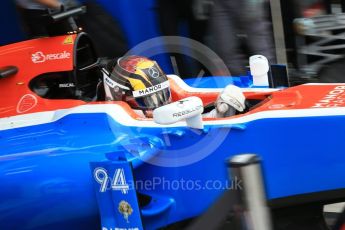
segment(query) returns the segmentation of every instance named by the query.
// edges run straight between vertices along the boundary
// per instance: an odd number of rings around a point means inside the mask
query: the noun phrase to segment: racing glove
[[[220,118],[229,117],[234,115],[238,112],[243,112],[245,109],[245,97],[240,88],[236,86],[232,85],[228,85],[219,95],[215,103],[215,109],[210,112],[211,113],[205,114],[205,116],[203,117]]]

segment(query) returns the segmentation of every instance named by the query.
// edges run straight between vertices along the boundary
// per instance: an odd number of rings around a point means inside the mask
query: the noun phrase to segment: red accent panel
[[[29,89],[28,84],[33,78],[41,74],[50,72],[69,71],[73,70],[73,62],[74,58],[73,54],[74,44],[77,35],[62,36],[42,38],[25,41],[1,47],[0,48],[0,67],[11,66],[16,66],[19,70],[17,74],[8,78],[0,79],[0,117],[3,117],[40,111],[53,110],[63,108],[68,108],[80,104],[84,104],[84,102],[67,100],[48,100],[41,98],[36,95]]]
[[[86,104],[86,102],[75,100],[50,100],[41,98],[33,93],[28,86],[29,81],[38,75],[49,72],[68,71],[73,70],[73,52],[76,35],[43,38],[26,41],[6,46],[0,48],[0,67],[11,66],[18,66],[19,72],[14,76],[8,77],[0,80],[0,117],[5,117],[29,113],[69,108]],[[278,110],[299,109],[341,107],[345,107],[345,85],[301,85],[284,90],[271,93],[253,92],[245,93],[246,99],[258,99],[263,100],[269,98],[262,105],[248,112],[249,114],[263,111]],[[212,103],[216,100],[218,93],[193,92],[193,93],[185,91],[170,79],[172,98],[175,101],[192,96],[196,96],[200,97],[205,105]],[[115,103],[120,104],[134,119],[141,119],[125,102],[96,102],[99,103]]]

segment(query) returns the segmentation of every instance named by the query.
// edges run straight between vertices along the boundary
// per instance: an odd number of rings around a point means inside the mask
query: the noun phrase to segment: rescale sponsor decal
[[[41,51],[36,51],[38,52],[33,53],[31,57],[32,62],[38,64],[38,63],[42,63],[48,61],[56,60],[67,59],[71,58],[71,53],[64,51],[60,53],[55,53],[45,54]]]

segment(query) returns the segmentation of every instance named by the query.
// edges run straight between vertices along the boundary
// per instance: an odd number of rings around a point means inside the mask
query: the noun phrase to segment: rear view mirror
[[[269,67],[269,63],[266,57],[262,55],[254,55],[249,58],[250,68],[251,75],[253,76],[253,85],[256,86],[267,86],[269,85],[268,78]]]
[[[1,67],[0,70],[0,79],[3,78],[9,77],[14,75],[17,74],[18,70],[18,68],[14,66],[7,66],[5,67]]]
[[[198,129],[203,129],[202,114],[204,109],[203,104],[201,99],[197,97],[190,97],[183,99],[156,109],[153,112],[153,118],[156,123],[161,124],[173,124],[182,120],[186,120],[187,126]]]

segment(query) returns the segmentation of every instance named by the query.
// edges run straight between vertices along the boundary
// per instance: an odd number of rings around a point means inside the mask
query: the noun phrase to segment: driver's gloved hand
[[[219,95],[215,104],[215,110],[214,112],[217,118],[222,118],[232,116],[236,114],[238,112],[243,112],[246,106],[245,105],[245,97],[240,88],[236,86],[232,85],[228,85]]]

